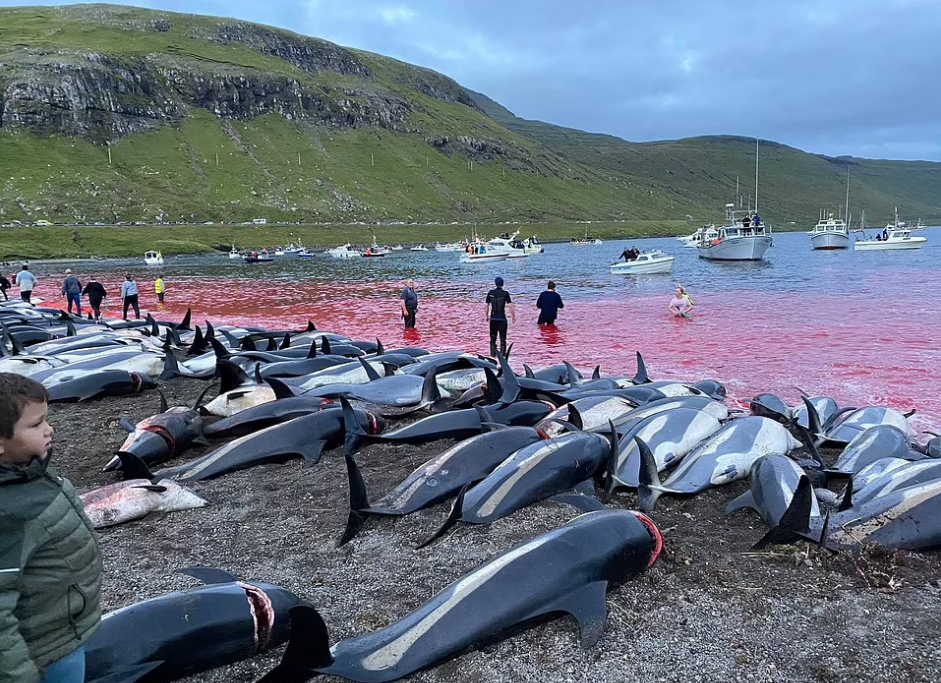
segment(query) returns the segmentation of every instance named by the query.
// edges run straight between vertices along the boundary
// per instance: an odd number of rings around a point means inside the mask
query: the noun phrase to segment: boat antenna
[[[849,193],[850,185],[850,168],[847,168],[847,176],[846,197],[846,201],[844,215],[848,216]]]
[[[758,171],[759,169],[758,164],[758,160],[759,140],[756,136],[755,168],[755,212],[758,213]]]

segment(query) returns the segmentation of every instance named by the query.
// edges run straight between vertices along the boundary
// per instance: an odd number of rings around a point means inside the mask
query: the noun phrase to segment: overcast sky
[[[757,136],[818,153],[883,158],[941,160],[941,122],[937,73],[941,59],[941,0],[464,0],[138,0],[138,7],[227,16],[274,25],[435,69],[503,104],[518,116],[640,141],[718,134]],[[0,6],[27,4],[30,0],[0,1]]]

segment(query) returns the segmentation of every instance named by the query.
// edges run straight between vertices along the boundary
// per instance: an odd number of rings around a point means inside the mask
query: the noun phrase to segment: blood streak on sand
[[[585,371],[600,363],[604,372],[633,374],[635,350],[642,351],[652,377],[675,379],[715,378],[726,383],[731,396],[746,399],[759,392],[776,392],[793,405],[799,402],[798,386],[813,395],[832,395],[843,405],[881,403],[905,411],[916,409],[916,429],[941,428],[941,386],[937,380],[941,354],[941,306],[931,305],[916,313],[903,302],[874,301],[868,287],[836,294],[805,291],[730,290],[697,295],[693,320],[673,318],[666,309],[669,298],[636,291],[618,299],[610,289],[568,300],[555,327],[538,327],[533,303],[542,283],[510,283],[508,287],[517,303],[517,322],[509,326],[515,364],[545,365],[568,360]],[[380,338],[386,346],[420,345],[433,350],[463,349],[486,353],[489,345],[488,324],[484,317],[484,284],[460,290],[454,281],[423,282],[416,330],[402,329],[395,283],[377,282],[338,283],[321,279],[300,281],[185,277],[173,280],[167,305],[156,309],[153,294],[142,285],[142,305],[162,319],[177,319],[191,305],[194,321],[302,329],[310,318],[321,328],[362,339]],[[919,278],[941,282],[940,271],[919,271]],[[890,283],[889,291],[906,291],[904,282]],[[113,292],[119,283],[113,275],[106,284]]]

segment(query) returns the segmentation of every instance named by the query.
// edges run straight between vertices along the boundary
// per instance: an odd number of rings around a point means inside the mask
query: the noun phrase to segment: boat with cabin
[[[421,244],[411,247],[410,251],[415,252],[427,252],[428,248]]]
[[[603,244],[601,239],[590,237],[587,228],[586,229],[584,237],[573,237],[570,241],[571,246],[576,247],[595,246]]]
[[[609,271],[613,274],[647,274],[668,273],[671,271],[675,258],[659,250],[652,250],[652,251],[639,254],[636,259],[631,261],[612,263]]]
[[[544,247],[539,243],[538,239],[535,235],[524,240],[518,239],[519,231],[517,230],[511,234],[506,232],[503,233],[498,237],[493,238],[486,242],[489,251],[497,253],[502,252],[506,253],[509,258],[521,258],[539,254],[544,252]]]
[[[845,221],[839,218],[834,218],[832,212],[826,219],[820,218],[812,231],[809,232],[812,249],[817,250],[829,250],[846,249],[849,244],[849,232]]]
[[[144,257],[144,261],[146,265],[151,266],[160,266],[164,265],[164,259],[160,251],[146,251]]]
[[[374,234],[373,242],[366,250],[363,254],[364,257],[383,257],[391,253],[392,250],[388,247],[378,245],[376,236]]]
[[[237,248],[233,244],[229,253],[228,254],[228,259],[234,260],[241,259],[242,255]]]
[[[714,225],[703,226],[688,236],[676,239],[682,242],[685,248],[697,248],[707,241],[715,240],[718,236],[718,231]]]
[[[873,238],[868,237],[864,231],[854,231],[863,233],[863,239],[857,239],[854,243],[854,251],[897,250],[908,250],[921,248],[928,242],[927,237],[915,236],[911,234],[913,228],[908,228],[905,222],[899,220],[897,208],[895,209],[895,222],[887,224],[881,233],[877,233]],[[924,229],[917,227],[913,229]]]
[[[508,257],[507,253],[502,251],[494,250],[487,244],[476,242],[468,245],[465,249],[459,256],[460,263],[488,263],[505,261]]]
[[[274,260],[265,249],[260,252],[254,251],[243,256],[243,260],[248,264],[268,263],[272,263]]]
[[[364,255],[358,251],[353,249],[349,243],[342,245],[326,251],[326,254],[336,259],[353,259],[360,258]]]

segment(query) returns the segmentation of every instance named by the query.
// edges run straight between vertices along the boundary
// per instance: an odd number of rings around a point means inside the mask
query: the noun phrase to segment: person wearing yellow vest
[[[164,280],[163,282],[162,276],[158,276],[155,282],[155,292],[157,296],[158,302],[162,304],[164,302],[165,290]]]

